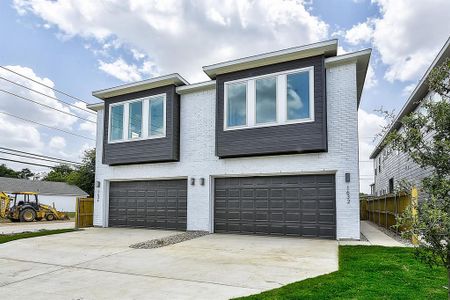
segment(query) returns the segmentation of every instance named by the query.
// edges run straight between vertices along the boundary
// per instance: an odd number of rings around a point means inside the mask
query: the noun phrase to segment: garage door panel
[[[158,181],[140,181],[118,182],[111,182],[110,187],[109,216],[109,226],[172,229],[186,230],[187,186],[187,180],[160,180]]]
[[[299,176],[246,177],[242,178],[219,178],[215,180],[214,220],[215,232],[250,234],[263,234],[335,238],[336,234],[335,225],[335,184],[334,175],[305,175]]]

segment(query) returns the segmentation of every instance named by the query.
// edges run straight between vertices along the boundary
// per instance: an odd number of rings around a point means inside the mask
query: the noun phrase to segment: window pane
[[[124,139],[123,138],[123,120],[124,106],[122,105],[118,105],[114,106],[111,106],[111,118],[110,122],[111,122],[110,126],[111,130],[110,135],[110,139],[111,141]]]
[[[246,125],[246,83],[238,84],[227,85],[227,115],[228,113],[227,120],[227,126],[231,127],[233,126]]]
[[[137,101],[139,102],[133,102],[129,104],[129,121],[128,138],[131,139],[137,138],[141,137],[142,131],[142,101]]]
[[[149,110],[149,130],[148,130],[150,135],[160,135],[164,134],[164,97],[157,97],[159,98],[155,98],[150,101]]]
[[[303,72],[299,73],[287,75],[287,120],[294,120],[308,118],[310,117],[309,96],[309,72]]]
[[[272,122],[276,121],[276,78],[265,78],[256,80],[256,123],[263,123]]]

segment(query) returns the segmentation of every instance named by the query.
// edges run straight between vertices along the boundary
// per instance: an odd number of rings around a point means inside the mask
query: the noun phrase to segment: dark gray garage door
[[[303,175],[298,176],[251,177],[241,178],[216,178],[215,183],[215,197],[214,218],[215,232],[222,233],[265,234],[329,238],[336,238],[335,195],[335,175]]]
[[[109,226],[116,227],[133,227],[150,228],[167,229],[186,230],[187,192],[187,180],[161,180],[157,181],[142,181],[110,182],[109,213]]]

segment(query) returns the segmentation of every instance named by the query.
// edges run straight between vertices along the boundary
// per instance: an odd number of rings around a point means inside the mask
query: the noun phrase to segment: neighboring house
[[[40,203],[51,205],[55,205],[57,210],[67,212],[75,212],[76,200],[77,197],[87,197],[88,194],[76,186],[61,182],[56,182],[33,180],[0,177],[0,191],[8,193],[21,192],[35,192],[39,194],[38,198]]]
[[[430,93],[428,87],[428,77],[433,68],[443,63],[446,58],[450,57],[450,38],[441,50],[416,87],[410,96],[400,112],[396,117],[392,125],[380,141],[370,156],[370,159],[373,159],[374,181],[374,186],[371,192],[377,196],[393,193],[404,181],[411,185],[415,186],[420,189],[422,179],[430,174],[430,170],[422,168],[412,161],[406,153],[393,150],[388,145],[384,146],[386,135],[394,130],[401,130],[401,119],[410,113],[418,110],[422,108],[421,103],[424,99],[435,96]]]
[[[342,239],[359,239],[359,182],[357,113],[370,56],[371,49],[337,56],[337,39],[258,55],[206,66],[202,69],[212,80],[189,85],[178,73],[92,92],[105,102],[88,106],[97,112],[97,151],[94,225],[157,228],[185,230],[202,230],[221,233],[262,234],[285,235]]]

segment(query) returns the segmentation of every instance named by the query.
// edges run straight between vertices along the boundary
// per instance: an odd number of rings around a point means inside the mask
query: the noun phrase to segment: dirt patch
[[[188,231],[183,233],[182,233],[162,238],[156,239],[151,240],[130,245],[130,248],[139,249],[148,249],[159,248],[175,244],[196,238],[209,234],[209,232],[203,231]]]

